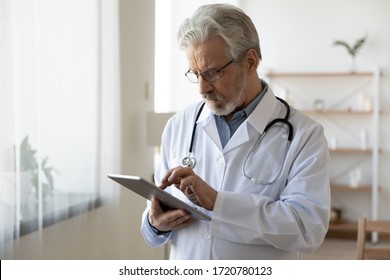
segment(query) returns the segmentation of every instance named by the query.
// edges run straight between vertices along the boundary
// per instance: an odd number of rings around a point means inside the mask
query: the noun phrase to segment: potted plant
[[[350,56],[351,56],[352,61],[351,70],[352,71],[354,72],[356,69],[356,58],[357,54],[366,42],[367,40],[367,35],[364,36],[364,37],[357,39],[353,45],[348,44],[346,41],[342,40],[335,40],[333,44],[335,46],[340,46],[345,48]]]
[[[22,141],[20,147],[20,160],[21,182],[21,187],[22,191],[21,198],[22,203],[26,201],[28,193],[32,191],[38,194],[38,175],[39,171],[36,156],[37,151],[33,149],[29,141],[28,135]],[[42,181],[42,195],[43,199],[52,194],[54,190],[54,183],[53,172],[56,171],[54,168],[48,165],[48,157],[44,157],[41,163],[41,170],[45,177],[46,181]]]

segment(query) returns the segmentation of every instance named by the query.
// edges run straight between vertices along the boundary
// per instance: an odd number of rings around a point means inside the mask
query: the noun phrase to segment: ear
[[[253,49],[249,49],[247,52],[245,59],[245,63],[250,71],[257,71],[257,69],[259,65],[260,60],[255,50]]]

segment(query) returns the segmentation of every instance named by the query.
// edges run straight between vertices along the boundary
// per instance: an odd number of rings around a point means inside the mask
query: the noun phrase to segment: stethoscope
[[[277,118],[268,123],[264,130],[260,135],[258,139],[255,144],[247,155],[243,165],[243,172],[244,176],[251,180],[253,183],[260,184],[272,184],[280,175],[282,170],[283,164],[276,176],[269,181],[265,181],[260,179],[249,176],[245,171],[247,162],[269,130],[269,129],[277,123],[282,123],[288,126],[288,138],[283,161],[285,161],[287,154],[289,148],[292,140],[293,134],[293,128],[292,124],[288,121],[290,114],[290,107],[286,101],[278,97],[275,97],[282,103],[283,103],[286,108],[286,113],[284,118]],[[204,107],[205,103],[203,103],[198,110],[195,120],[192,132],[190,144],[189,149],[188,156],[184,157],[182,161],[182,166],[189,166],[190,168],[194,168],[196,161],[193,155],[193,148],[195,135],[197,124],[197,122]]]

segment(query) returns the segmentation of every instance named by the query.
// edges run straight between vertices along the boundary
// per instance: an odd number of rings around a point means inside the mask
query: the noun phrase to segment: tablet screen
[[[159,188],[153,184],[138,176],[122,175],[112,174],[108,174],[108,177],[113,180],[130,190],[145,198],[149,200],[154,196],[158,199],[164,208],[169,209],[182,209],[186,211],[191,213],[193,218],[203,220],[210,221],[211,217],[183,201],[175,197],[169,193]]]

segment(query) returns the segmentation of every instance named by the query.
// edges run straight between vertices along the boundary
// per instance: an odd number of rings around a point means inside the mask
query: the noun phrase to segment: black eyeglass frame
[[[226,68],[236,60],[232,60],[220,68],[218,69],[214,68],[203,71],[199,73],[194,73],[190,68],[185,74],[189,81],[193,83],[199,83],[199,76],[201,76],[205,81],[209,82],[213,82],[217,81],[220,77],[220,75],[219,73]],[[195,81],[190,78],[192,74],[194,76],[196,77],[196,81]],[[190,77],[187,75],[190,74]],[[209,78],[206,77],[208,76]]]

